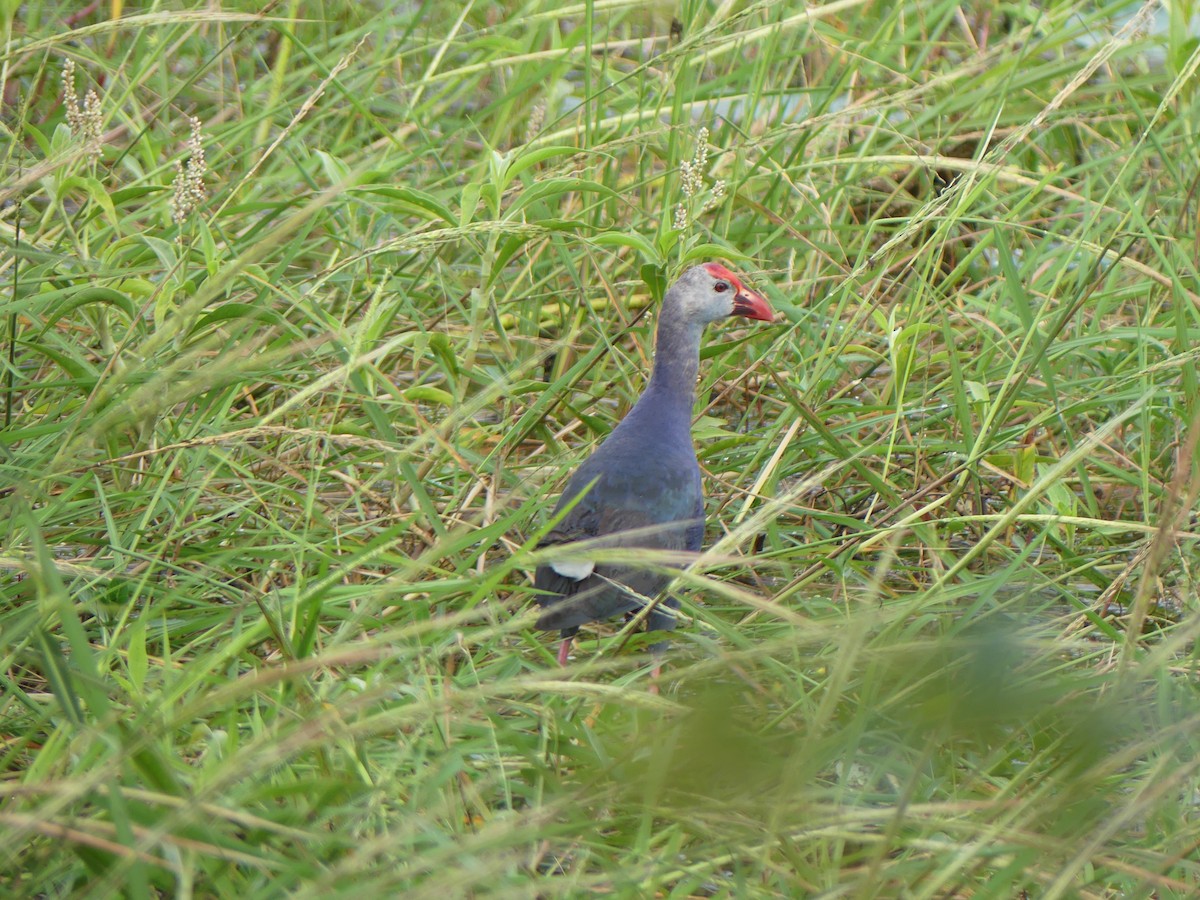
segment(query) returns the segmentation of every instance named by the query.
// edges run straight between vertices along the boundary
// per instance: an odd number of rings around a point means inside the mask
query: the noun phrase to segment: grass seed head
[[[173,221],[181,225],[205,198],[204,177],[207,171],[207,166],[202,141],[200,120],[195,117],[189,117],[191,132],[186,145],[188,156],[186,164],[180,160],[176,160],[174,165],[176,174],[173,183],[174,192],[171,203]]]
[[[64,104],[67,122],[73,136],[82,142],[90,159],[97,160],[101,154],[102,118],[100,99],[95,89],[89,89],[81,106],[75,87],[75,65],[73,60],[67,59],[63,67],[62,75]]]

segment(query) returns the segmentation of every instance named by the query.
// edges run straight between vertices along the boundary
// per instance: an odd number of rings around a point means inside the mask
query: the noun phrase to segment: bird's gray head
[[[677,306],[682,319],[702,325],[735,315],[768,322],[773,320],[773,312],[764,297],[745,286],[733,272],[718,263],[711,262],[689,268],[669,290],[667,301]]]

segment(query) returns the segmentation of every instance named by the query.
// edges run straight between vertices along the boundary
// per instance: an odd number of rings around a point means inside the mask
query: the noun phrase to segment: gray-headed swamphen
[[[538,629],[562,631],[558,662],[565,665],[570,645],[581,624],[636,611],[666,587],[672,577],[660,568],[613,560],[612,551],[622,548],[698,552],[705,531],[701,476],[690,432],[702,332],[708,323],[734,316],[771,322],[774,315],[766,300],[721,264],[709,263],[688,269],[667,291],[659,316],[653,372],[645,390],[631,411],[569,479],[555,510],[574,504],[542,541],[540,547],[587,541],[581,553],[539,566],[534,576],[538,602],[545,608],[536,622]],[[674,629],[674,598],[669,597],[648,615],[646,625],[650,631]],[[604,560],[588,560],[587,549],[604,549]]]

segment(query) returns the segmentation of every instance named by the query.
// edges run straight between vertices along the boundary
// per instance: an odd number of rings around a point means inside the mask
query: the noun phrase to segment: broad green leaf
[[[451,407],[455,405],[455,401],[453,395],[442,389],[428,385],[420,385],[408,389],[403,392],[405,399],[415,402],[426,402],[439,404],[443,406]]]
[[[641,261],[657,264],[661,264],[663,260],[650,242],[640,235],[634,232],[607,231],[590,237],[588,242],[601,247],[623,247],[637,251],[641,257]]]
[[[586,179],[574,178],[554,178],[535,183],[520,194],[507,211],[506,218],[512,217],[519,211],[539,200],[551,198],[561,194],[574,193],[598,193],[615,200],[622,200],[621,195],[607,186]]]
[[[209,326],[232,320],[243,319],[252,319],[268,324],[283,327],[289,326],[286,319],[275,310],[245,303],[228,302],[204,314],[195,324],[191,330],[193,334],[204,330]]]
[[[352,173],[351,167],[340,159],[322,150],[316,150],[315,154],[325,172],[326,178],[329,184],[343,184],[348,181]]]
[[[475,214],[480,198],[482,188],[478,182],[469,182],[463,186],[460,199],[460,206],[458,220],[459,227],[464,228],[474,220]]]
[[[432,195],[416,189],[392,185],[369,185],[354,188],[352,193],[370,194],[384,197],[396,202],[401,209],[406,210],[422,218],[431,219],[438,219],[451,225],[460,224],[448,207]]]
[[[752,258],[746,254],[726,245],[721,245],[709,243],[703,243],[695,246],[686,251],[682,258],[682,262],[686,264],[697,261],[708,261],[718,257],[734,260],[746,261]]]
[[[91,390],[98,378],[98,373],[91,363],[83,359],[68,355],[56,348],[44,343],[31,341],[23,344],[32,350],[43,355],[52,361],[65,371],[82,389],[85,393]]]
[[[79,308],[93,304],[109,305],[123,312],[130,321],[136,318],[138,305],[127,295],[111,288],[86,286],[71,292],[48,313],[42,332],[52,327],[62,318]]]
[[[518,157],[509,164],[506,174],[509,181],[533,166],[546,160],[560,156],[577,154],[581,152],[579,148],[565,145],[556,145],[543,147],[530,151],[521,153]]]

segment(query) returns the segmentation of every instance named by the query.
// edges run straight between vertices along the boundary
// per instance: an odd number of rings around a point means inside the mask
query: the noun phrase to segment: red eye
[[[728,283],[723,281],[717,281],[714,286],[714,290],[719,293],[726,292],[730,287]]]

